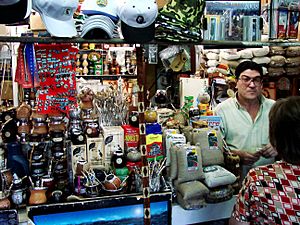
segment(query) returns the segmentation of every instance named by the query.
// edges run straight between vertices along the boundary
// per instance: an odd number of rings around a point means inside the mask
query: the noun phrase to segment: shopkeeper
[[[222,121],[221,126],[221,131],[226,142],[231,152],[238,155],[240,157],[241,165],[241,180],[246,176],[248,171],[252,168],[261,165],[269,164],[274,162],[274,157],[277,156],[277,152],[269,143],[269,126],[268,115],[271,108],[275,101],[274,100],[265,98],[262,94],[262,87],[263,71],[260,65],[251,61],[244,61],[237,66],[235,73],[237,85],[236,83],[237,92],[234,97],[226,100],[221,103],[216,107],[215,111],[217,115],[221,116]]]

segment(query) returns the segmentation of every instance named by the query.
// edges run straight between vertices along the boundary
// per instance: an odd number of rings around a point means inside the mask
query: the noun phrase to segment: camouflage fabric
[[[165,27],[175,27],[178,29],[174,29],[174,37],[175,38],[170,38],[175,40],[178,38],[182,39],[182,33],[186,33],[185,31],[189,30],[187,37],[189,40],[191,37],[196,40],[201,40],[201,33],[202,23],[201,23],[204,12],[205,6],[205,0],[172,0],[160,10],[156,20],[158,24],[159,24],[161,28]],[[157,33],[156,37],[159,39],[163,39],[162,29],[160,29]],[[182,30],[184,32],[179,32],[177,35],[178,30]],[[171,37],[168,35],[168,39]]]

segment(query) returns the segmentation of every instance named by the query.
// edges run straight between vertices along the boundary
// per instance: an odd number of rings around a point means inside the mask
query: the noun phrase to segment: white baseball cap
[[[158,12],[158,8],[157,4],[155,0],[143,0],[145,1],[137,0],[125,0],[119,5],[118,10],[118,15],[121,21],[121,29],[124,39],[130,42],[146,42],[154,39],[155,29],[155,22]]]
[[[0,10],[1,14],[0,21],[1,24],[7,24],[19,22],[29,17],[31,13],[32,7],[32,0],[0,0]]]
[[[117,30],[117,26],[109,17],[102,15],[91,15],[93,16],[89,16],[84,22],[84,24],[82,27],[81,37],[86,38],[91,38],[110,39],[116,37],[115,32]]]
[[[84,1],[81,6],[81,12],[86,15],[103,15],[109,17],[113,22],[117,23],[119,20],[117,13],[117,9],[119,4],[119,0],[98,1],[96,0],[84,0]]]
[[[47,30],[52,36],[61,37],[72,37],[77,36],[77,32],[75,26],[74,20],[73,19],[73,15],[76,10],[78,6],[78,0],[32,0],[33,5],[33,9],[37,11],[40,15],[44,23]]]

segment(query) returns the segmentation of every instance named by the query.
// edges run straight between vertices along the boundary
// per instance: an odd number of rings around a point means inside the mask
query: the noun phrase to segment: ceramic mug
[[[30,190],[29,206],[30,205],[36,205],[43,204],[47,202],[46,191],[47,191],[47,187],[36,187]]]
[[[109,191],[112,190],[117,190],[119,189],[121,185],[121,181],[120,178],[113,174],[108,174],[103,182],[102,182],[105,189]]]

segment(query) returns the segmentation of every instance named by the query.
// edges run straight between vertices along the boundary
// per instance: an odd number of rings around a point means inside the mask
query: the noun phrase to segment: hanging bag
[[[12,100],[13,98],[13,84],[10,67],[11,61],[11,52],[10,47],[6,44],[4,44],[1,49],[0,56],[0,71],[2,72],[1,87],[0,101],[3,100]]]

